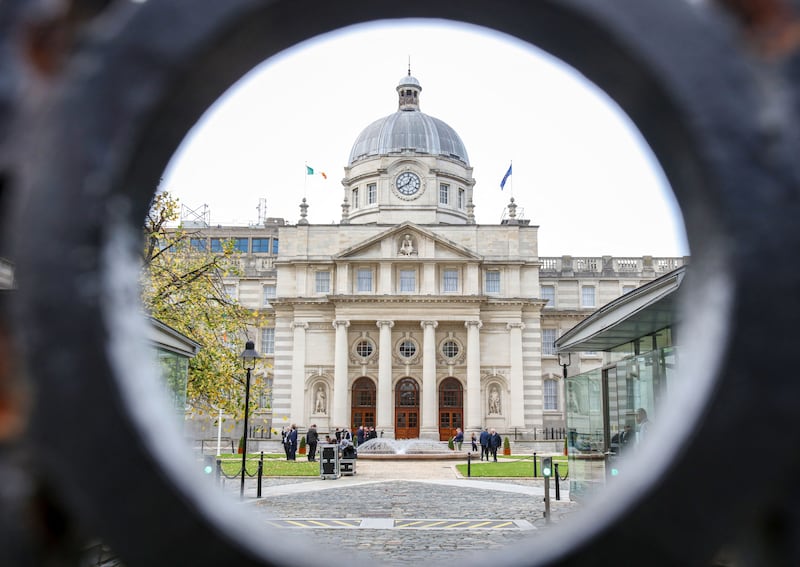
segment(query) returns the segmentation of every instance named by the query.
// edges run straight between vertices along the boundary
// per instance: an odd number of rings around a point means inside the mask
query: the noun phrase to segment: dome
[[[425,114],[419,110],[418,96],[422,89],[417,79],[411,76],[409,71],[408,76],[402,77],[396,89],[399,96],[399,111],[373,122],[360,133],[352,147],[349,159],[349,166],[361,159],[373,156],[386,155],[407,150],[437,156],[443,156],[461,161],[468,166],[469,161],[465,146],[455,130],[443,121]]]

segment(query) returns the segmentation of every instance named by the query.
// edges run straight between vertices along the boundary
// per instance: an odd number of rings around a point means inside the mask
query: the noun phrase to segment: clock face
[[[395,179],[395,184],[397,191],[404,195],[410,196],[415,194],[419,191],[421,184],[420,178],[415,174],[411,172],[403,172]]]

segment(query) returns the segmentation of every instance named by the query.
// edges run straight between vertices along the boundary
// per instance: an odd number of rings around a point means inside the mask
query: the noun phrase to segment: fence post
[[[215,477],[215,481],[218,485],[219,484],[221,479],[221,459],[217,458],[216,461]]]
[[[467,461],[467,476],[468,478],[471,477],[471,452],[468,452]]]
[[[533,451],[533,477],[537,479],[537,453]]]
[[[262,458],[258,461],[257,478],[257,497],[259,500],[262,496],[262,486],[263,464],[263,451],[262,453]]]

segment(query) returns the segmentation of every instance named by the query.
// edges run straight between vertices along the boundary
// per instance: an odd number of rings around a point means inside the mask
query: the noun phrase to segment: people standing
[[[368,436],[368,439],[376,439],[378,436],[377,432],[374,426],[370,428]]]
[[[494,462],[497,462],[497,452],[498,448],[502,445],[502,438],[493,427],[490,432],[490,440],[489,445],[492,457]]]
[[[472,432],[471,437],[471,448],[472,452],[477,452],[477,437],[475,432]]]
[[[461,451],[464,438],[463,432],[461,428],[457,428],[456,433],[453,439],[453,442],[455,446],[456,450]]]
[[[650,423],[648,419],[647,413],[644,408],[640,408],[636,410],[635,420],[639,427],[637,434],[637,443],[641,442],[647,437]]]
[[[489,459],[490,450],[489,447],[490,435],[487,429],[485,427],[480,433],[481,457],[481,461],[483,461],[485,456],[487,462]]]
[[[359,446],[363,444],[366,439],[365,435],[364,426],[360,425],[357,430],[356,437],[357,442],[357,446]]]
[[[287,436],[288,442],[288,451],[287,460],[296,460],[296,455],[298,440],[297,428],[296,424],[292,424],[289,432]]]
[[[282,430],[282,443],[284,448],[286,459],[289,460],[290,450],[289,434],[291,430],[290,426],[285,426]]]
[[[319,436],[315,424],[312,424],[309,428],[306,436],[308,447],[308,461],[312,462],[316,461],[315,457]]]

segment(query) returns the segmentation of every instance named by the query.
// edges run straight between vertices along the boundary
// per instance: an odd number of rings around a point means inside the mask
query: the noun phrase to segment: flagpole
[[[307,196],[307,179],[309,175],[308,174],[308,166],[306,162],[304,162],[304,164],[305,168],[303,173],[304,177],[304,181],[303,196],[305,199]]]
[[[510,177],[511,180],[509,186],[510,184],[510,189],[509,193],[510,195],[510,199],[513,199],[513,160],[511,160],[510,163],[510,169],[512,169],[512,174]]]

